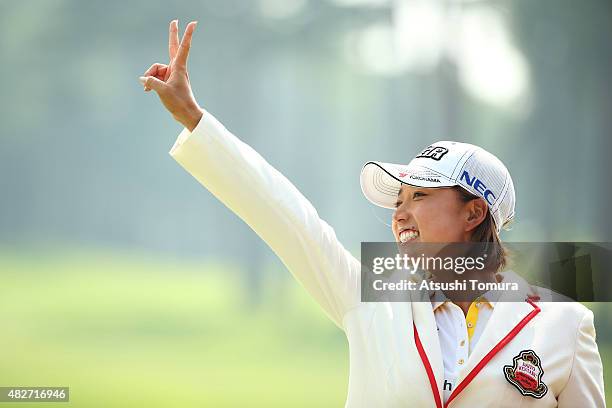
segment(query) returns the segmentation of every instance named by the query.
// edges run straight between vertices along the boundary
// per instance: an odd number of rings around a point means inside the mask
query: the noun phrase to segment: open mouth
[[[409,228],[410,229],[405,229],[400,232],[399,235],[399,239],[401,243],[405,243],[413,241],[419,238],[419,232],[418,230]]]

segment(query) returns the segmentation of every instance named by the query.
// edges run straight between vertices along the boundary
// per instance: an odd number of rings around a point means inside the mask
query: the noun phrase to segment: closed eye
[[[413,201],[414,199],[426,196],[428,195],[422,192],[418,191],[416,192],[414,192],[412,197]],[[395,202],[395,208],[398,208],[403,202],[399,200]]]

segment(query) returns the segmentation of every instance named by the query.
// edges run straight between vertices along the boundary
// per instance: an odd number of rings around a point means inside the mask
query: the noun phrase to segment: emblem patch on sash
[[[504,365],[503,370],[506,379],[520,391],[523,396],[530,396],[540,400],[547,392],[547,386],[540,380],[544,372],[542,368],[540,358],[531,350],[523,350],[518,355],[513,358],[513,365]]]

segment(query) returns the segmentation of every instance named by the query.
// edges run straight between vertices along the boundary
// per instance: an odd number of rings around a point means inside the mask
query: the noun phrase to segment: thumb
[[[155,77],[151,76],[147,76],[145,77],[140,77],[139,79],[142,84],[143,84],[145,92],[146,91],[148,91],[152,89],[158,93],[158,94],[166,88],[167,84]]]

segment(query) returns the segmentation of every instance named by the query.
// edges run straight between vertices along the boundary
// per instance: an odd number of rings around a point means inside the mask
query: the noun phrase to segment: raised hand
[[[155,90],[163,104],[176,120],[192,131],[202,117],[202,111],[195,99],[190,84],[187,69],[187,62],[192,38],[197,22],[190,22],[187,26],[179,44],[178,27],[178,20],[173,20],[169,27],[169,64],[154,63],[140,78],[145,91]]]

